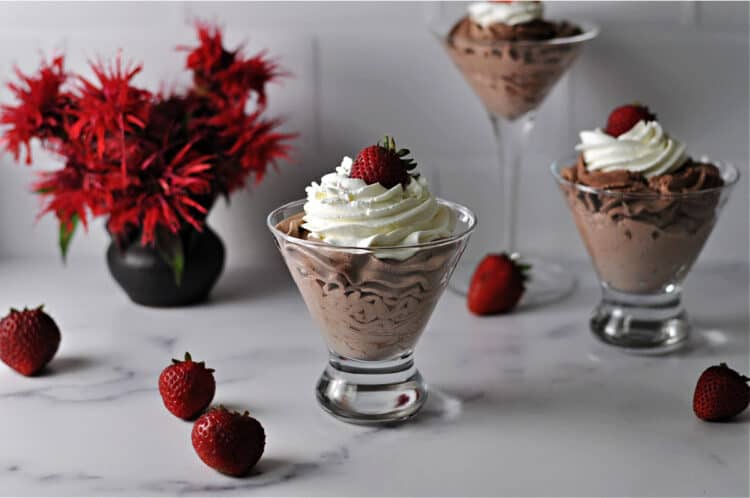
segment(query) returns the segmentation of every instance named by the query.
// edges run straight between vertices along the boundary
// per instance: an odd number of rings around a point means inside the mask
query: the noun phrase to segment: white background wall
[[[299,132],[294,164],[285,164],[258,188],[236,194],[230,208],[219,204],[210,221],[228,244],[230,263],[250,266],[278,260],[263,221],[267,212],[280,203],[301,197],[305,184],[336,166],[343,154],[352,155],[388,131],[411,148],[424,171],[440,183],[439,194],[477,208],[487,224],[492,213],[486,205],[496,192],[488,181],[495,161],[493,140],[482,107],[427,30],[427,21],[438,8],[434,3],[182,3],[0,3],[0,79],[8,79],[15,63],[25,70],[35,69],[41,53],[64,50],[73,69],[82,68],[87,58],[112,55],[121,47],[125,56],[145,63],[140,83],[155,89],[159,80],[184,82],[183,55],[172,52],[175,45],[194,42],[189,20],[196,15],[223,23],[230,46],[246,40],[250,50],[267,47],[295,76],[271,90],[271,113],[286,117],[286,129]],[[611,107],[634,99],[649,103],[672,134],[686,141],[691,151],[738,164],[744,176],[703,255],[703,260],[748,260],[748,4],[687,2],[549,2],[548,18],[588,19],[601,25],[602,35],[586,49],[575,66],[542,106],[524,170],[521,197],[521,247],[566,258],[585,257],[582,245],[546,168],[553,159],[571,155],[579,129],[603,124]],[[27,189],[35,170],[16,164],[6,155],[0,158],[0,258],[35,255],[56,257],[56,227],[52,217],[35,223],[38,201]],[[72,256],[102,264],[107,238],[99,224],[73,242]],[[38,154],[35,168],[52,167],[54,160]],[[8,92],[2,91],[0,99],[7,102]]]

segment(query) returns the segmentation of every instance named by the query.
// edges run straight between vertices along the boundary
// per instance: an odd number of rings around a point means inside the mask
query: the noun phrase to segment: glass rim
[[[725,185],[696,191],[663,193],[653,192],[625,192],[617,190],[598,188],[569,181],[562,177],[560,173],[561,169],[575,164],[579,156],[573,156],[565,159],[554,161],[549,168],[552,175],[559,184],[572,187],[580,191],[592,194],[617,197],[644,199],[671,199],[692,198],[720,192],[730,189],[737,183],[740,177],[740,172],[733,164],[714,161],[706,156],[701,156],[699,160],[705,162],[715,165],[719,169]]]
[[[568,23],[581,28],[582,33],[573,36],[559,37],[543,40],[499,40],[483,41],[471,40],[472,43],[477,45],[491,47],[511,45],[518,46],[537,46],[560,45],[570,45],[592,40],[598,36],[600,32],[599,26],[589,21],[581,21],[567,20]],[[456,24],[454,23],[442,37],[445,41],[449,41],[449,37]],[[467,39],[464,37],[457,37],[460,39]]]
[[[278,229],[272,221],[280,212],[297,206],[301,209],[297,212],[302,212],[302,208],[307,201],[306,199],[300,199],[286,203],[272,210],[266,218],[266,225],[274,236],[278,236],[286,241],[314,248],[325,248],[329,250],[350,251],[356,251],[360,253],[371,253],[401,250],[417,250],[433,248],[451,244],[467,237],[475,230],[478,220],[474,212],[466,206],[436,197],[438,203],[467,217],[469,221],[466,228],[449,236],[427,242],[406,245],[362,247],[358,246],[336,245],[321,241],[302,239],[287,234]]]

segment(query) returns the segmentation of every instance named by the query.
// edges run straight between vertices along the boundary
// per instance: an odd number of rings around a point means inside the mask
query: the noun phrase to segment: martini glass
[[[491,246],[470,245],[464,258],[456,270],[450,285],[455,292],[466,294],[475,267],[486,253],[505,251],[532,265],[531,278],[522,302],[526,306],[540,305],[560,299],[572,291],[576,282],[574,276],[561,265],[526,252],[518,253],[518,193],[520,181],[520,171],[528,138],[534,127],[535,112],[555,85],[573,64],[585,44],[597,36],[598,28],[592,24],[575,22],[581,29],[581,34],[540,41],[475,41],[453,32],[453,27],[464,14],[466,5],[439,2],[430,25],[431,30],[485,107],[496,139],[499,159],[498,173],[494,179],[498,184],[496,205],[491,213],[478,213],[484,220],[484,232],[479,239],[490,240]]]

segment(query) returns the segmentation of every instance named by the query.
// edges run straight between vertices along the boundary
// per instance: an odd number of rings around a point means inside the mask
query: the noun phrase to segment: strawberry
[[[416,162],[406,157],[411,152],[406,149],[397,150],[395,141],[391,136],[386,136],[383,145],[379,143],[365,148],[359,152],[353,163],[350,174],[350,178],[360,178],[368,184],[380,183],[384,187],[389,189],[399,184],[406,188],[411,179],[410,171],[416,167]]]
[[[261,424],[254,418],[250,417],[248,412],[241,414],[229,411],[222,407],[218,407],[204,414],[195,422],[192,432],[192,444],[200,459],[208,466],[222,473],[237,477],[247,474],[256,464],[260,459],[264,451],[265,443],[265,432]]]
[[[705,421],[725,421],[737,415],[746,409],[750,401],[750,388],[747,383],[750,379],[729,368],[726,364],[722,363],[717,366],[711,366],[702,373],[697,383],[693,399],[693,409],[697,417]]]
[[[513,309],[525,292],[525,283],[528,278],[527,273],[531,266],[521,264],[503,252],[502,254],[489,254],[478,265],[471,279],[467,302],[469,310],[478,315],[505,313]]]
[[[173,359],[173,364],[164,369],[159,378],[159,390],[166,408],[177,417],[187,420],[193,419],[209,405],[213,399],[216,385],[212,369],[207,369],[204,362],[193,362],[190,353],[185,353],[184,361]]]
[[[0,359],[10,367],[25,376],[30,376],[37,373],[52,360],[58,349],[61,339],[60,331],[53,319],[43,311],[43,305],[37,308],[20,311],[11,309],[9,314],[0,321]]]
[[[611,136],[618,137],[632,129],[640,120],[648,121],[652,121],[657,118],[647,107],[639,104],[628,104],[616,108],[609,115],[606,127],[605,132]]]

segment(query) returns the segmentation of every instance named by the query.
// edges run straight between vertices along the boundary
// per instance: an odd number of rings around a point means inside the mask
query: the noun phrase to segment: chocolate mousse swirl
[[[677,170],[671,173],[648,178],[641,174],[625,170],[601,171],[588,171],[582,154],[580,155],[577,164],[561,170],[561,176],[568,182],[608,191],[607,193],[591,193],[572,188],[571,194],[576,196],[590,211],[607,215],[615,222],[625,218],[645,222],[663,230],[694,232],[707,222],[712,221],[719,198],[719,192],[697,196],[686,196],[681,194],[705,191],[723,186],[724,182],[717,167],[711,164],[698,162],[689,159]]]
[[[561,76],[568,69],[580,52],[581,44],[571,41],[552,44],[544,42],[557,38],[566,38],[582,34],[581,29],[566,22],[553,22],[531,15],[523,22],[490,15],[487,19],[474,17],[470,14],[458,20],[445,39],[446,50],[467,81],[491,113],[513,120],[538,107]],[[491,4],[489,8],[504,9],[498,4]]]
[[[559,22],[554,22],[538,19],[524,23],[512,25],[503,23],[495,23],[485,27],[473,21],[470,17],[466,16],[455,25],[450,35],[451,40],[457,38],[480,43],[490,43],[500,41],[516,42],[521,41],[542,41],[556,38],[574,36],[581,34],[580,28],[565,21]]]
[[[328,248],[317,245],[312,249],[304,245],[281,241],[280,245],[288,266],[312,315],[319,324],[330,349],[339,355],[350,359],[367,360],[382,360],[392,358],[414,347],[448,281],[449,275],[445,268],[452,268],[460,254],[454,244],[420,251],[406,260],[381,259],[366,251],[359,253]],[[297,222],[293,220],[277,227],[285,231]],[[292,228],[288,235],[299,235]]]

